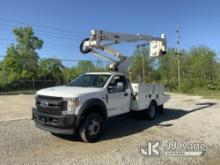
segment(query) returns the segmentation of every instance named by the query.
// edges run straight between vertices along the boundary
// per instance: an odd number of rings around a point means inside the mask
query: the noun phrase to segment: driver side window
[[[108,91],[109,93],[113,93],[124,92],[126,90],[127,86],[127,81],[125,77],[123,76],[117,75],[119,76],[114,76],[110,82],[108,86]]]

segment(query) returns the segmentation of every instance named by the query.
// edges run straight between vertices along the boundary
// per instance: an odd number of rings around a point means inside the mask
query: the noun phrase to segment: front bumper
[[[57,115],[45,113],[39,112],[36,108],[32,108],[32,118],[35,122],[36,127],[37,127],[40,129],[51,132],[51,133],[64,134],[74,134],[76,120],[76,116],[74,115]]]

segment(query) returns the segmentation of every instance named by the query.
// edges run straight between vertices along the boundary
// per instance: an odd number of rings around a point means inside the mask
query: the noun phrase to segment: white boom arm
[[[90,38],[85,38],[87,39],[83,40],[80,46],[80,51],[84,54],[90,53],[90,52],[97,56],[101,57],[113,63],[109,68],[115,71],[122,70],[121,66],[125,67],[125,65],[129,65],[129,62],[126,56],[125,56],[119,52],[109,47],[112,45],[117,44],[124,42],[133,42],[144,41],[150,43],[150,56],[152,57],[156,57],[167,54],[166,53],[166,41],[165,34],[161,34],[161,37],[154,37],[147,35],[143,35],[139,34],[135,35],[131,34],[121,33],[108,32],[100,30],[93,30],[92,29]],[[114,59],[102,54],[95,50],[100,50],[108,53],[109,54],[113,55],[113,57],[118,58],[119,61],[115,60]]]

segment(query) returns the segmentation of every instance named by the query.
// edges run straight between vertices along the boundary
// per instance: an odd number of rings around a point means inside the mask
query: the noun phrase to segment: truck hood
[[[52,96],[57,97],[63,97],[67,98],[78,97],[82,95],[94,93],[97,93],[102,92],[106,89],[102,88],[85,87],[79,87],[63,86],[59,86],[55,87],[52,87],[43,89],[38,91],[37,94],[38,95]]]

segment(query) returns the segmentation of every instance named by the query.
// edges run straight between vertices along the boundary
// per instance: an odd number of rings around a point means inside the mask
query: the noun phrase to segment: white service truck
[[[127,63],[127,59],[123,56],[115,51],[111,50],[112,54],[121,60],[118,62],[114,62],[111,66],[112,72],[97,72],[85,73],[73,80],[68,85],[62,86],[52,87],[40,90],[36,94],[36,106],[32,108],[32,117],[35,122],[36,127],[50,132],[56,134],[71,134],[78,133],[83,141],[88,142],[95,142],[100,136],[104,129],[103,121],[111,117],[120,115],[134,111],[142,113],[145,118],[150,120],[154,119],[158,112],[163,112],[163,105],[170,97],[164,94],[164,88],[162,84],[148,84],[130,83],[128,79],[124,73],[118,72],[120,69],[125,68],[123,62]],[[83,41],[80,48],[83,54],[84,53],[94,52],[93,53],[100,56],[100,54],[93,49],[109,50],[109,44],[107,44],[108,48],[100,44],[100,41],[107,40],[114,40],[114,43],[119,43],[121,40],[126,41],[133,39],[136,41],[140,39],[140,35],[128,35],[119,33],[118,34],[100,31],[92,32],[92,37]],[[147,36],[146,41],[161,41],[160,46],[164,43],[164,40],[160,38],[154,38]],[[158,55],[165,52],[156,52]]]

